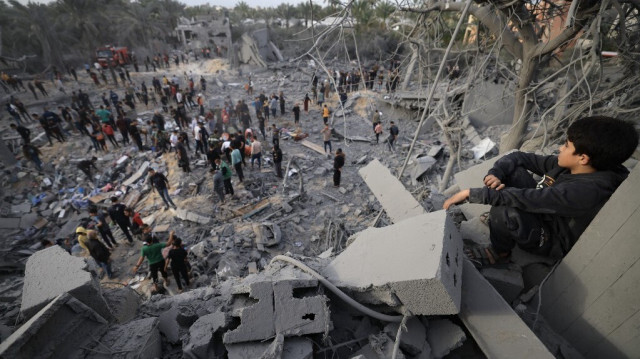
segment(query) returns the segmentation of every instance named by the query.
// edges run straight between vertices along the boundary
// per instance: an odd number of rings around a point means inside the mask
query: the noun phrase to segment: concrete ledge
[[[463,271],[462,298],[459,316],[481,349],[488,358],[505,359],[519,358],[524,359],[534,359],[555,358],[544,345],[501,296],[491,285],[475,268],[468,260],[464,260]]]

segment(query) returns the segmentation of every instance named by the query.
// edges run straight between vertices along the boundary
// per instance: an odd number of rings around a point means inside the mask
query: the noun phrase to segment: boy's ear
[[[589,165],[590,165],[590,157],[586,154],[580,154],[579,157],[579,163],[584,166]]]

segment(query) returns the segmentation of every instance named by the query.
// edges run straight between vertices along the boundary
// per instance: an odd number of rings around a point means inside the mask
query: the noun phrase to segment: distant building
[[[182,17],[178,20],[178,24],[174,32],[179,41],[187,48],[194,50],[209,48],[215,51],[217,48],[221,54],[226,54],[232,45],[231,30],[231,25],[228,17],[224,16],[217,18],[213,16],[197,16],[191,19]]]

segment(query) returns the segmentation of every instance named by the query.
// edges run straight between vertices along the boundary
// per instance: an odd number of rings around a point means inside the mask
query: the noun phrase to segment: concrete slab
[[[93,309],[104,318],[110,321],[113,317],[110,309],[103,296],[99,280],[94,272],[90,273],[86,259],[72,256],[59,246],[52,246],[35,253],[27,259],[21,306],[21,312],[28,318],[58,296],[66,292]]]
[[[167,339],[170,343],[175,344],[179,342],[180,338],[180,326],[177,321],[178,310],[177,306],[173,306],[167,310],[163,311],[158,318],[158,329]]]
[[[38,312],[19,328],[8,338],[0,344],[0,358],[71,358],[84,357],[81,348],[91,343],[93,337],[100,337],[107,329],[108,325],[107,321],[87,306],[68,294],[63,294],[58,296]]]
[[[387,359],[392,357],[394,341],[390,339],[383,333],[379,335],[373,335],[369,337],[370,343],[365,345],[357,352],[350,358],[356,358],[361,357],[367,359]],[[396,356],[396,359],[405,359],[406,357],[402,351],[403,350],[399,350]]]
[[[227,324],[226,313],[218,311],[217,312],[201,316],[189,329],[189,340],[183,343],[183,354],[185,358],[194,359],[206,359],[214,357],[213,344],[214,335]]]
[[[27,202],[24,202],[24,203],[17,205],[12,205],[11,208],[11,213],[16,214],[22,214],[30,212],[31,208],[31,203]]]
[[[317,287],[317,280],[280,280],[273,283],[275,307],[275,328],[276,332],[285,336],[298,336],[307,334],[329,332],[332,328],[329,308],[327,304],[328,298],[322,295],[318,295],[301,298],[294,298],[294,289],[309,288]]]
[[[37,213],[28,213],[24,215],[23,215],[20,220],[20,228],[22,229],[26,229],[32,226],[37,222],[39,217]]]
[[[257,301],[257,303],[239,310],[239,313],[232,315],[240,317],[241,324],[235,330],[225,333],[222,341],[226,344],[259,340],[273,337],[275,335],[274,302],[273,287],[271,281],[265,281],[250,284],[249,297]]]
[[[463,112],[469,114],[469,117],[474,126],[480,126],[484,127],[489,126],[511,124],[514,110],[514,89],[512,85],[496,83],[492,81],[477,80],[473,85],[473,90],[467,91],[465,93],[463,105]]]
[[[124,187],[125,186],[129,186],[136,182],[145,174],[148,169],[150,165],[150,161],[145,161],[141,166],[133,175],[123,182]]]
[[[429,329],[427,335],[427,340],[429,343],[432,351],[431,353],[434,358],[441,358],[445,356],[455,349],[461,346],[466,339],[466,335],[462,329],[448,319],[441,319],[437,320],[429,321]]]
[[[481,273],[503,297],[508,303],[512,303],[520,294],[524,288],[523,277],[521,272],[515,270],[494,268],[483,268]]]
[[[358,295],[358,299],[373,303],[385,303],[406,314],[420,315],[457,314],[460,307],[460,295],[462,276],[462,261],[464,257],[460,235],[450,217],[443,210],[413,217],[390,226],[382,228],[369,228],[355,235],[355,239],[350,246],[333,260],[323,271],[324,275],[336,285]]]
[[[391,174],[388,168],[381,163],[376,158],[366,166],[360,169],[359,173],[383,207],[385,211],[394,223],[425,213],[424,209],[421,205],[397,178]]]
[[[158,318],[151,317],[130,322],[126,324],[113,326],[109,330],[94,346],[94,351],[91,351],[83,358],[92,359],[126,358],[147,359],[153,359],[162,357],[162,346],[160,334],[158,327]]]
[[[550,359],[554,357],[537,337],[513,310],[497,291],[492,286],[476,269],[470,261],[464,260],[461,310],[459,316],[485,355],[490,358],[505,359],[519,358],[526,359]]]

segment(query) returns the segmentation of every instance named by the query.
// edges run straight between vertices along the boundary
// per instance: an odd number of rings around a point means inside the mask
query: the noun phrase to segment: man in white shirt
[[[177,143],[178,143],[178,130],[173,130],[172,134],[171,134],[169,139],[171,148],[170,147],[170,152],[175,152]]]
[[[256,137],[251,144],[251,166],[253,170],[254,161],[257,159],[258,164],[258,168],[261,169],[261,144],[258,140]]]

